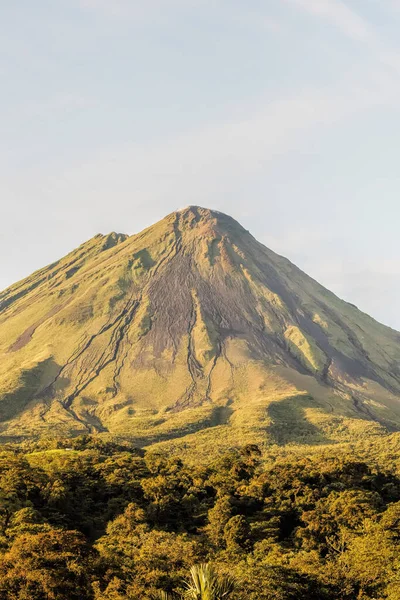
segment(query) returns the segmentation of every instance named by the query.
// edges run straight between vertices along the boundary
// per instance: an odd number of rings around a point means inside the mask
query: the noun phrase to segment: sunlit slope
[[[128,436],[143,446],[159,442],[173,449],[184,447],[199,451],[256,441],[260,443],[324,443],[400,429],[400,334],[382,325],[336,297],[289,262],[261,245],[231,217],[194,206],[172,214],[141,233],[130,237],[121,235],[97,236],[61,260],[0,293],[0,434],[3,439],[21,436],[71,434],[92,431]]]

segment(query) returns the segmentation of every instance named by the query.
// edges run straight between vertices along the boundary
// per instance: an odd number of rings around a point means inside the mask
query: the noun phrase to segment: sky
[[[0,197],[0,289],[60,257],[94,235],[114,231],[133,234],[182,206],[193,204],[220,210],[236,218],[264,244],[286,257],[331,290],[384,323],[400,330],[400,67],[400,0],[104,0],[0,0]]]

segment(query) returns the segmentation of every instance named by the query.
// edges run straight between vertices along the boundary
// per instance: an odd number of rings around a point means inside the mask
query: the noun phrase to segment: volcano
[[[0,293],[0,437],[2,441],[41,436],[76,435],[89,432],[128,438],[141,446],[160,445],[173,450],[206,453],[247,443],[272,444],[321,444],[352,440],[359,437],[400,430],[400,334],[372,319],[354,306],[339,299],[287,260],[262,245],[234,219],[216,211],[193,206],[173,213],[141,233],[131,236],[120,234],[98,235],[63,258]]]

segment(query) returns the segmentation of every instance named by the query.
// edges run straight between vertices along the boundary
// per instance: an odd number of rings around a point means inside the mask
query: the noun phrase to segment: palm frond
[[[176,596],[162,590],[158,590],[151,595],[151,600],[177,600]]]
[[[232,592],[234,588],[234,580],[227,576],[218,576],[213,566],[208,563],[198,565],[194,565],[190,570],[191,580],[185,583],[186,589],[184,596],[185,600],[222,600],[228,597]]]

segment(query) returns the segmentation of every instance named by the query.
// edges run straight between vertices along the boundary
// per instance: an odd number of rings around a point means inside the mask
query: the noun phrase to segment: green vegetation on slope
[[[207,457],[212,438],[220,450],[255,442],[263,446],[288,443],[312,445],[335,444],[362,435],[373,435],[400,430],[400,334],[380,324],[330,293],[286,260],[261,245],[235,221],[226,215],[198,207],[190,207],[172,214],[141,233],[128,237],[120,234],[98,235],[59,261],[39,271],[0,294],[0,441],[48,435],[73,435],[97,432],[106,436],[120,435],[143,447],[161,443],[164,449],[181,455]]]

